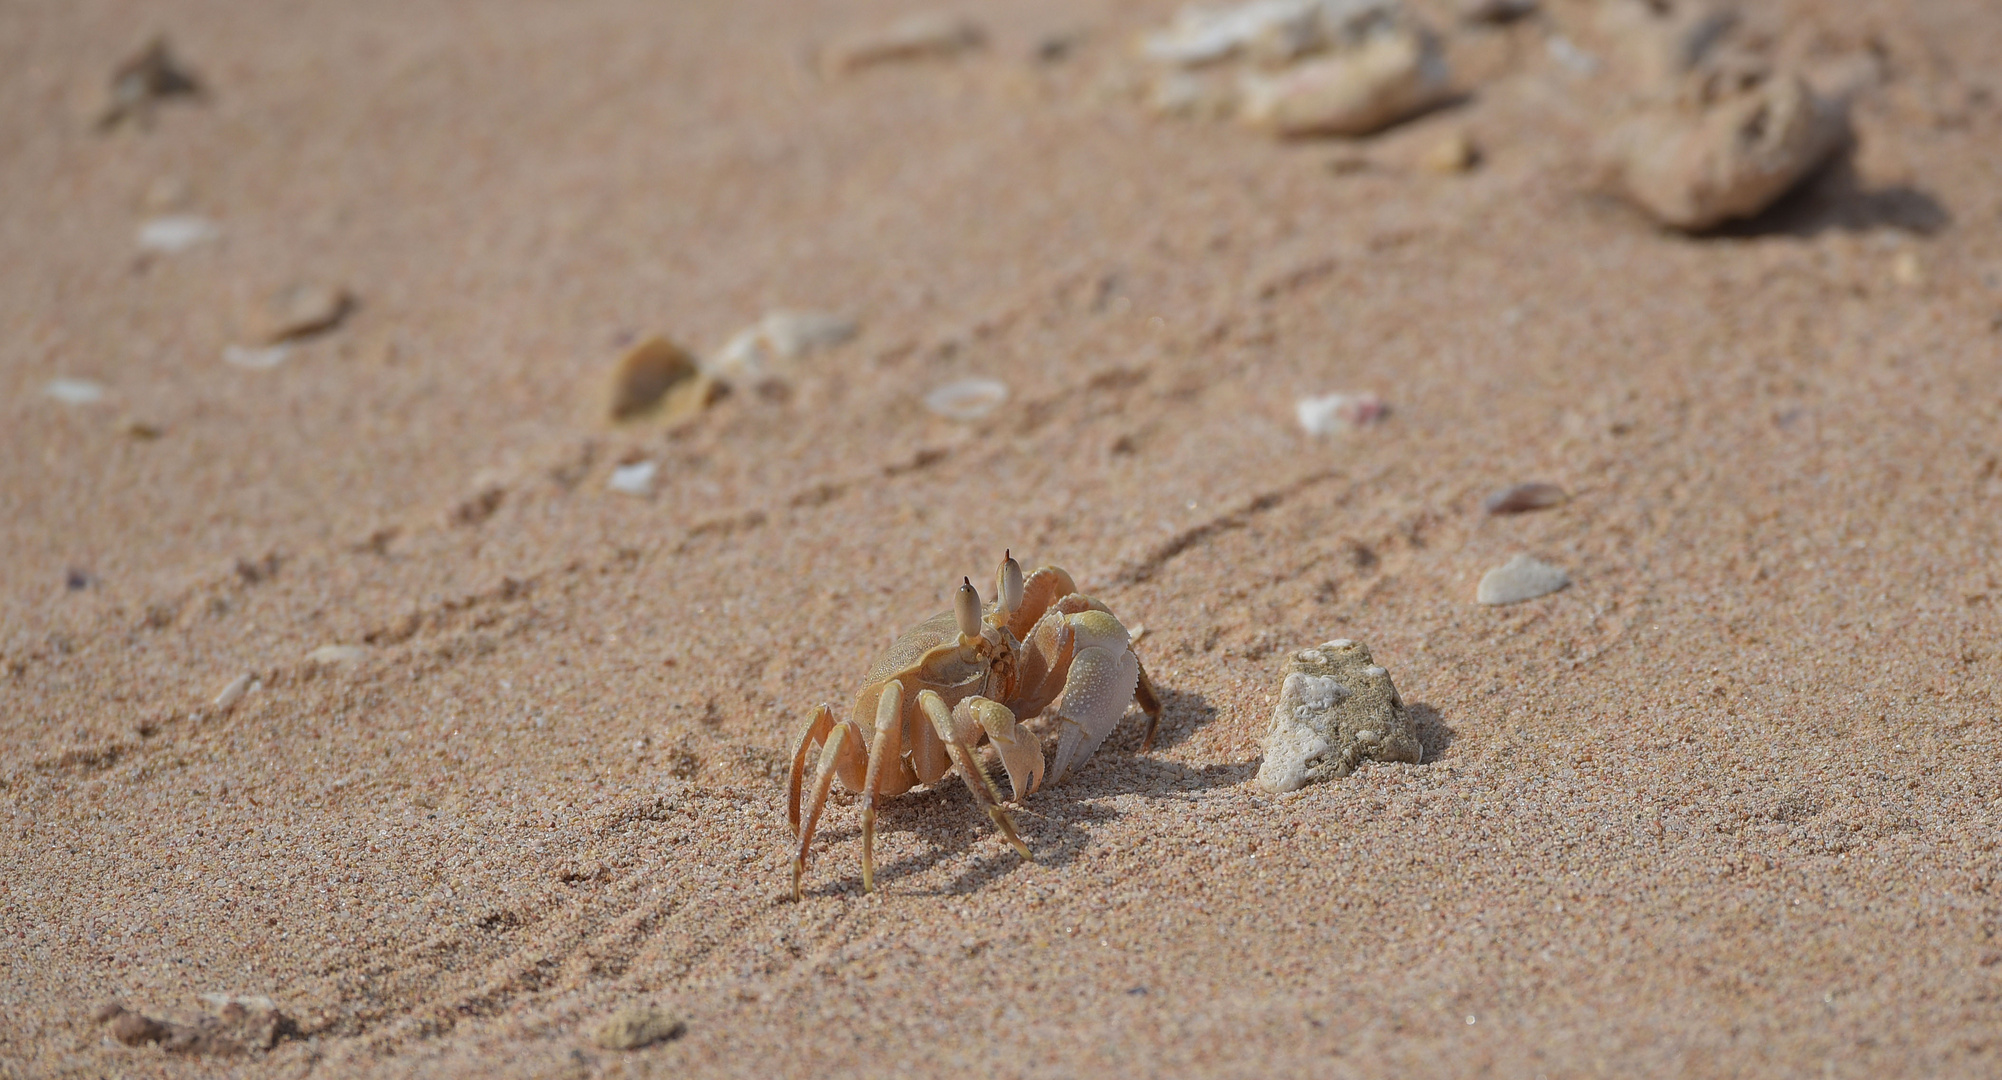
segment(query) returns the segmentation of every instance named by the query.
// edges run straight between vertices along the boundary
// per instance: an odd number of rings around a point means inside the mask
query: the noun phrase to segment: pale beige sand
[[[1329,144],[1277,144],[1231,127],[1158,120],[1099,87],[1171,2],[1035,0],[988,12],[986,52],[819,81],[812,45],[909,10],[883,2],[91,3],[0,6],[0,386],[5,386],[0,578],[0,1075],[810,1075],[1993,1075],[2002,1070],[1997,689],[2002,631],[2002,25],[1987,0],[1758,6],[1755,20],[1837,52],[1878,41],[1893,77],[1859,101],[1854,159],[1759,229],[1699,241],[1659,232],[1585,183],[1605,90],[1551,61],[1537,23],[1452,44],[1474,98],[1362,146],[1376,168],[1334,175]],[[807,707],[848,695],[874,652],[967,574],[985,582],[1003,547],[1066,566],[1148,636],[1139,649],[1169,697],[1162,743],[1144,756],[1131,721],[1072,782],[1032,796],[1019,820],[1037,860],[1022,864],[953,785],[886,808],[877,895],[861,895],[853,802],[837,799],[800,905],[788,902],[780,760]],[[591,395],[625,339],[656,331],[709,350],[773,305],[853,313],[863,336],[811,363],[788,401],[737,394],[678,438],[599,428]],[[1250,787],[1282,652],[1340,635],[1365,640],[1415,707],[1428,757],[1274,799]],[[269,995],[300,1029],[266,1054],[189,1058],[113,1043],[88,1015],[109,1000],[163,1018],[198,1016],[202,993]],[[91,134],[107,71],[160,28],[213,90],[144,133]],[[267,372],[221,362],[261,295],[304,277],[353,287],[354,317]],[[177,256],[135,260],[145,191],[175,176],[223,239]],[[1572,587],[1518,607],[1476,606],[1480,574],[1522,551],[1567,568]],[[1382,393],[1391,418],[1343,439],[1302,437],[1294,399],[1337,391]],[[631,1054],[597,1048],[594,1026],[636,1001],[685,1015],[685,1038]],[[1007,380],[1010,405],[972,426],[926,415],[923,392],[967,375]],[[1573,502],[1509,519],[1481,515],[1489,491],[1531,478],[1565,484]],[[1464,178],[1406,168],[1456,125],[1475,131],[1487,160]],[[660,461],[654,498],[606,490],[616,462]],[[102,381],[107,400],[71,408],[40,395],[56,376]],[[301,658],[329,642],[366,647],[359,664],[319,672]],[[1089,32],[1062,64],[1029,59],[1041,35]],[[506,491],[485,521],[449,523],[483,483]],[[225,715],[207,702],[246,671],[261,682]],[[120,434],[127,415],[164,429],[152,443]]]

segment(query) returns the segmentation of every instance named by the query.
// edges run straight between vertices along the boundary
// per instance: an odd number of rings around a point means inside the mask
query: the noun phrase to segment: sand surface
[[[1131,92],[1131,36],[1173,14],[1169,0],[985,4],[986,49],[823,80],[813,49],[908,11],[890,0],[222,3],[85,0],[0,7],[0,1076],[1379,1075],[1992,1076],[2002,1071],[2002,771],[2002,78],[2002,24],[1989,0],[1759,3],[1746,20],[1780,47],[1879,56],[1843,160],[1753,224],[1699,239],[1662,231],[1591,185],[1589,150],[1614,94],[1547,46],[1582,37],[1581,0],[1499,31],[1444,27],[1464,99],[1365,142],[1278,142],[1232,125],[1151,116]],[[790,902],[783,762],[809,707],[846,701],[876,652],[968,575],[986,584],[1003,549],[1064,566],[1125,619],[1167,700],[1161,740],[1143,754],[1136,711],[1078,776],[1031,796],[1017,818],[1036,858],[1020,861],[955,783],[891,800],[880,823],[877,893],[862,894],[855,800],[836,796],[798,903]],[[1426,757],[1272,797],[1250,785],[1286,652],[1339,636],[1365,641],[1413,708]],[[860,336],[802,362],[786,393],[737,392],[673,434],[604,425],[600,383],[627,342],[658,332],[706,353],[774,307],[852,314]],[[267,997],[287,1019],[273,1045],[226,1057],[120,1044],[90,1018],[106,1002],[181,1023],[215,1011],[212,994]],[[355,312],[266,371],[224,363],[267,294],[305,279],[352,289]],[[164,103],[151,130],[92,131],[111,69],[160,30],[209,90],[204,101]],[[1506,608],[1473,602],[1480,575],[1520,553],[1564,567],[1569,589]],[[1294,402],[1332,392],[1381,394],[1390,416],[1347,435],[1304,435]],[[678,1013],[683,1037],[630,1053],[597,1046],[596,1025],[635,1003]],[[1006,406],[972,423],[928,413],[926,392],[970,376],[1006,382]],[[221,235],[176,255],[142,255],[134,233],[164,212],[204,216]],[[1530,479],[1564,485],[1564,506],[1489,518],[1488,493]],[[1413,164],[1453,129],[1479,140],[1479,168],[1441,176]],[[615,466],[656,461],[652,495],[611,490]],[[94,380],[104,399],[71,406],[43,394],[53,378]]]

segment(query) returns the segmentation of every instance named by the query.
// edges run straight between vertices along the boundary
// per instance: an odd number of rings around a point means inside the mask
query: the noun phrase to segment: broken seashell
[[[98,121],[99,130],[108,131],[129,120],[142,128],[150,126],[157,103],[179,96],[198,97],[203,93],[199,80],[175,59],[165,37],[156,37],[139,53],[120,64],[113,74],[110,100]]]
[[[366,658],[368,652],[360,646],[333,644],[328,644],[316,648],[306,655],[306,661],[313,664],[325,666],[334,666],[358,662]]]
[[[703,372],[685,350],[657,335],[635,345],[621,358],[613,371],[609,412],[614,423],[653,419],[674,425],[701,412],[722,394],[722,386],[711,376]]]
[[[1150,60],[1187,67],[1202,66],[1245,55],[1268,65],[1281,65],[1356,37],[1369,23],[1396,17],[1401,12],[1397,0],[1254,0],[1225,8],[1184,7],[1169,27],[1142,38],[1141,53]]]
[[[759,322],[735,335],[706,365],[711,374],[730,382],[754,383],[779,377],[785,363],[824,349],[836,347],[853,338],[859,330],[855,321],[839,315],[781,310],[767,313]]]
[[[907,17],[881,29],[861,33],[830,43],[821,54],[822,72],[829,76],[848,74],[867,67],[892,62],[949,57],[980,48],[985,44],[986,34],[978,24],[965,17],[947,13],[925,13]]]
[[[977,420],[990,414],[1006,401],[1009,395],[1008,386],[996,380],[983,378],[971,378],[939,386],[925,396],[924,403],[929,410],[948,419],[963,421]]]
[[[1492,515],[1504,515],[1522,513],[1556,506],[1566,501],[1568,497],[1564,489],[1554,484],[1543,482],[1529,482],[1518,484],[1496,491],[1484,500],[1485,511]]]
[[[1570,584],[1569,574],[1561,568],[1519,553],[1503,565],[1487,572],[1478,584],[1477,599],[1479,603],[1489,605],[1504,605],[1536,598],[1561,590]]]
[[[290,355],[290,346],[284,343],[261,347],[251,347],[235,345],[226,346],[222,353],[224,361],[235,366],[256,370],[267,370],[282,364]]]
[[[299,283],[281,291],[271,297],[259,322],[257,336],[270,345],[314,335],[333,328],[350,313],[354,305],[353,296],[345,289],[320,283]]]
[[[649,460],[615,467],[608,484],[611,489],[628,494],[645,496],[651,493],[653,481],[658,468],[657,463]]]
[[[216,240],[221,234],[220,229],[212,222],[193,215],[169,215],[152,219],[142,224],[137,235],[138,245],[144,250],[166,254],[176,254],[198,245]]]
[[[1338,433],[1378,422],[1388,414],[1389,406],[1379,397],[1371,392],[1358,395],[1338,394],[1303,399],[1296,403],[1296,415],[1303,429],[1310,435],[1318,436]]]
[[[43,386],[43,395],[71,406],[90,404],[101,400],[105,393],[103,386],[93,381],[73,378],[56,378]]]

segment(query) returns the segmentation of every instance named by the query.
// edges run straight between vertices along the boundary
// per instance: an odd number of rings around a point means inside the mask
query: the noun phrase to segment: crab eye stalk
[[[1020,564],[1012,558],[1012,551],[1006,551],[998,575],[997,601],[1000,614],[1005,618],[1011,616],[1022,604],[1024,588],[1024,577]]]
[[[954,612],[958,630],[963,636],[979,636],[981,629],[981,601],[978,593],[967,578],[963,578],[963,584],[956,590],[954,602]]]

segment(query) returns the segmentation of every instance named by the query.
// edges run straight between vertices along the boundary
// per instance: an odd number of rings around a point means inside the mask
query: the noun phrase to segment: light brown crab
[[[1041,786],[1045,773],[1041,740],[1018,722],[1056,704],[1057,745],[1047,778],[1054,784],[1085,763],[1134,701],[1149,716],[1143,749],[1150,749],[1161,712],[1158,694],[1133,651],[1128,631],[1103,603],[1077,592],[1072,577],[1059,567],[1045,565],[1026,577],[1010,554],[1000,564],[995,601],[983,614],[980,596],[967,578],[957,590],[952,612],[941,613],[904,632],[877,660],[864,680],[847,721],[836,721],[831,705],[816,706],[794,746],[788,789],[788,815],[799,846],[793,865],[793,899],[800,898],[801,881],[815,828],[836,776],[846,790],[861,793],[863,886],[873,891],[875,799],[937,782],[955,769],[998,827],[1025,859],[1031,856],[974,750],[984,741],[994,744],[1018,801]],[[818,762],[802,820],[807,764],[818,748]]]

